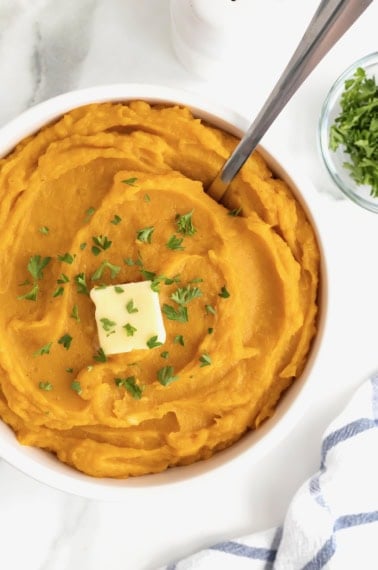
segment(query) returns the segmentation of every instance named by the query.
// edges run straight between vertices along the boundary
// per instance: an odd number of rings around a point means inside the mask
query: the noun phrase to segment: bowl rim
[[[274,158],[274,152],[262,145],[258,148],[274,172],[284,177],[292,187],[295,194],[304,208],[315,232],[321,255],[320,280],[320,298],[318,320],[318,329],[303,371],[290,388],[290,398],[285,395],[279,403],[273,417],[256,430],[248,432],[238,441],[226,449],[218,452],[211,458],[183,467],[173,467],[161,473],[126,479],[93,478],[65,465],[43,450],[20,445],[11,429],[0,419],[0,457],[25,474],[53,488],[86,498],[101,500],[126,500],[130,493],[145,493],[170,485],[187,485],[193,478],[210,476],[219,469],[242,460],[249,453],[249,461],[254,463],[274,449],[278,444],[293,428],[303,415],[310,401],[315,385],[314,380],[321,357],[327,315],[329,287],[325,245],[322,237],[325,233],[321,216],[321,200],[315,188],[300,169],[283,150],[280,161]],[[240,137],[249,127],[249,120],[231,109],[219,105],[207,98],[185,90],[141,83],[119,83],[75,90],[51,98],[28,109],[0,128],[0,157],[5,156],[25,137],[36,132],[43,126],[55,120],[69,110],[91,103],[142,100],[152,103],[162,103],[184,105],[189,107],[195,115]],[[255,442],[252,434],[258,434]],[[5,440],[3,435],[8,432]]]
[[[319,151],[329,175],[338,188],[342,191],[342,193],[358,205],[374,213],[378,213],[378,198],[375,204],[369,201],[355,193],[341,178],[338,174],[337,169],[333,166],[334,164],[329,146],[329,126],[328,121],[330,109],[334,106],[340,96],[341,91],[344,87],[344,82],[360,67],[367,69],[373,66],[378,66],[378,51],[374,51],[364,56],[355,61],[346,68],[336,79],[329,90],[321,108],[318,124],[318,134],[317,139]]]

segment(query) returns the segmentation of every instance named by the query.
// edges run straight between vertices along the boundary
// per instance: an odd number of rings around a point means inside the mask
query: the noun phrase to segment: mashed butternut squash
[[[194,118],[187,108],[153,106],[141,101],[124,104],[94,104],[74,110],[19,144],[12,153],[0,161],[0,417],[12,427],[21,443],[51,451],[62,461],[92,476],[122,478],[156,472],[200,460],[227,446],[271,416],[281,395],[303,369],[316,328],[319,253],[313,230],[287,185],[274,177],[260,155],[255,152],[232,185],[222,206],[204,192],[237,142],[235,138]],[[99,348],[93,305],[88,294],[91,287],[150,279],[158,292],[168,338],[164,344],[109,357]]]

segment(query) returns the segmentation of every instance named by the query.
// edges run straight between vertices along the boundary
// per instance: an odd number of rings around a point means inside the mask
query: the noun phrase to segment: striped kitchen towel
[[[165,566],[163,570],[329,570],[378,570],[378,372],[372,377],[363,383],[346,408],[329,427],[324,434],[321,450],[320,470],[298,490],[290,504],[283,526],[245,537],[219,543],[178,562]]]

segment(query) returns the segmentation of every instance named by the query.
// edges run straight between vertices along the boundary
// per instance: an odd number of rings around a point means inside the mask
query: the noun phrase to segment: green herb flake
[[[177,230],[181,234],[189,236],[193,236],[197,231],[193,224],[192,220],[193,210],[185,214],[177,214],[176,218]]]
[[[114,216],[110,223],[114,225],[118,225],[122,220],[122,218],[118,215],[114,215]]]
[[[79,381],[76,380],[72,382],[70,388],[74,391],[79,395],[82,393],[82,389],[81,384]]]
[[[72,264],[74,260],[75,256],[67,252],[68,253],[66,253],[62,255],[58,255],[57,257],[59,261],[69,264]]]
[[[33,353],[34,356],[49,354],[52,344],[52,342],[50,342],[44,345]]]
[[[124,262],[127,266],[131,266],[130,267],[135,265],[136,264],[134,260],[132,258],[128,257],[129,258],[124,258]]]
[[[93,356],[94,360],[98,362],[107,362],[107,357],[103,349],[100,347],[97,352],[96,355]]]
[[[150,225],[150,227],[143,228],[139,230],[137,230],[136,234],[137,240],[142,242],[144,243],[148,243],[150,244],[152,239],[152,235],[154,231],[154,227]]]
[[[100,321],[102,324],[102,328],[103,328],[105,332],[111,332],[115,327],[117,323],[105,317],[104,317],[100,319]]]
[[[159,336],[155,335],[148,339],[146,343],[148,348],[152,349],[159,346],[162,346],[163,343],[157,340]]]
[[[80,322],[79,312],[78,309],[78,305],[76,304],[75,303],[72,309],[72,313],[71,311],[70,317],[77,321],[78,322]]]
[[[212,360],[208,353],[203,353],[199,359],[200,363],[200,367],[208,366],[212,364]]]
[[[341,96],[340,103],[341,110],[330,129],[329,147],[334,152],[341,146],[350,159],[342,164],[349,172],[354,181],[359,185],[371,186],[370,195],[378,198],[378,86],[376,76],[368,77],[364,68],[358,68],[351,79],[346,80],[344,84],[344,90]]]
[[[124,292],[124,288],[120,286],[114,286],[114,289],[117,294],[120,294]]]
[[[126,309],[129,314],[137,313],[138,312],[138,308],[136,308],[134,304],[134,300],[132,298],[131,301],[130,299],[126,305]]]
[[[86,282],[86,277],[84,273],[78,273],[74,278],[74,280],[77,286],[77,291],[80,295],[81,294],[89,295],[89,291]]]
[[[212,305],[208,304],[206,304],[205,307],[206,313],[209,314],[215,315],[216,314],[216,310]]]
[[[36,301],[37,299],[38,294],[39,290],[39,285],[36,283],[35,283],[30,291],[23,295],[17,297],[17,299],[21,300],[25,300]]]
[[[127,336],[134,336],[135,332],[137,332],[137,329],[129,323],[126,324],[122,326],[124,327],[122,327],[126,332]]]
[[[63,286],[58,286],[60,287],[57,287],[52,295],[54,298],[60,296],[62,296],[64,292],[64,290]]]
[[[99,235],[97,236],[93,236],[92,239],[94,246],[92,246],[92,253],[97,256],[98,255],[103,251],[109,249],[112,243],[113,242],[109,240],[107,236]]]
[[[39,232],[44,235],[48,235],[49,233],[49,228],[46,226],[42,226],[39,228]]]
[[[167,351],[165,351],[160,354],[161,358],[166,359],[169,357],[169,352]]]
[[[181,344],[179,345],[183,346],[185,345],[184,338],[182,335],[176,335],[173,340],[174,344]]]
[[[73,339],[69,334],[65,334],[58,340],[58,344],[61,344],[67,351],[70,347]]]
[[[45,391],[49,391],[53,390],[53,386],[50,382],[46,382],[40,381],[38,385],[39,389]]]
[[[121,181],[121,182],[130,186],[135,186],[135,181],[136,183],[138,179],[136,177],[132,177],[127,179]]]
[[[168,304],[164,304],[162,308],[162,311],[166,316],[169,320],[172,320],[180,322],[188,322],[188,314],[187,309],[186,307],[181,305],[176,309]]]
[[[135,376],[131,376],[126,378],[115,378],[114,380],[117,387],[124,387],[130,394],[134,399],[141,399],[143,391],[142,387],[137,384]]]
[[[65,371],[68,373],[73,373],[74,369],[73,371],[73,368],[69,367],[70,368],[66,368]]]
[[[218,295],[222,298],[229,298],[230,296],[230,294],[227,289],[226,286],[222,286],[222,287]]]
[[[184,250],[185,248],[182,244],[184,238],[179,238],[175,235],[172,235],[169,239],[166,245],[167,248],[173,250]]]
[[[82,242],[79,246],[80,250],[82,251],[86,248],[87,244],[86,242]]]
[[[229,211],[227,215],[233,217],[237,217],[242,212],[242,208],[240,207],[238,208],[236,208]]]
[[[193,287],[189,286],[178,288],[175,292],[171,294],[170,298],[175,302],[180,305],[187,305],[191,301],[202,296],[202,291],[197,287]]]
[[[178,378],[179,377],[174,374],[174,368],[171,366],[166,366],[158,370],[157,374],[157,378],[160,383],[164,386],[167,386],[178,379]]]
[[[65,274],[63,272],[57,280],[58,285],[59,284],[63,284],[69,282],[69,277]]]
[[[112,279],[116,277],[122,268],[107,261],[104,261],[100,266],[93,274],[91,278],[93,281],[101,279],[102,276],[105,269],[108,268],[110,272],[111,276]]]
[[[144,269],[140,269],[141,273],[145,280],[149,280],[151,281],[155,280],[156,277],[156,273],[145,269],[143,268]]]
[[[212,334],[214,330],[212,327],[209,327],[208,330],[208,334]]]
[[[86,223],[92,217],[95,212],[96,211],[94,207],[91,207],[87,209],[85,213],[86,214],[85,219]]]
[[[144,201],[146,202],[150,202],[151,200],[150,196],[148,195],[150,194],[145,194],[144,197]]]
[[[188,284],[192,284],[201,283],[205,280],[204,279],[199,277],[195,277],[197,278],[194,278],[188,282]]]
[[[35,280],[41,280],[43,277],[43,269],[48,265],[51,260],[51,257],[41,257],[40,255],[36,255],[31,257],[28,263],[27,268],[29,272]]]

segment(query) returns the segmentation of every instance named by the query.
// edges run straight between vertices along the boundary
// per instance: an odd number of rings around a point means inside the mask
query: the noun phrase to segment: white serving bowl
[[[320,310],[318,320],[318,331],[303,373],[293,384],[281,400],[273,417],[264,423],[258,430],[249,432],[229,448],[216,454],[212,458],[188,466],[172,468],[162,473],[123,480],[106,478],[98,479],[85,475],[62,463],[53,455],[40,449],[20,445],[11,429],[0,420],[0,456],[12,465],[37,480],[58,489],[85,497],[106,500],[126,499],[133,493],[151,488],[173,484],[186,485],[189,478],[202,475],[216,468],[226,468],[231,459],[235,461],[247,453],[249,462],[256,461],[274,448],[302,416],[311,400],[311,395],[316,388],[317,368],[321,348],[327,309],[327,276],[319,210],[318,195],[310,183],[301,174],[296,163],[285,157],[285,168],[266,148],[260,147],[260,151],[275,174],[287,182],[303,206],[316,232],[321,254]],[[31,108],[0,129],[0,158],[12,150],[17,143],[70,110],[89,103],[100,102],[125,102],[138,99],[153,103],[171,103],[189,106],[195,115],[220,128],[240,137],[248,129],[249,121],[233,111],[220,107],[198,96],[185,91],[144,84],[118,84],[91,88],[70,92],[53,98]]]

